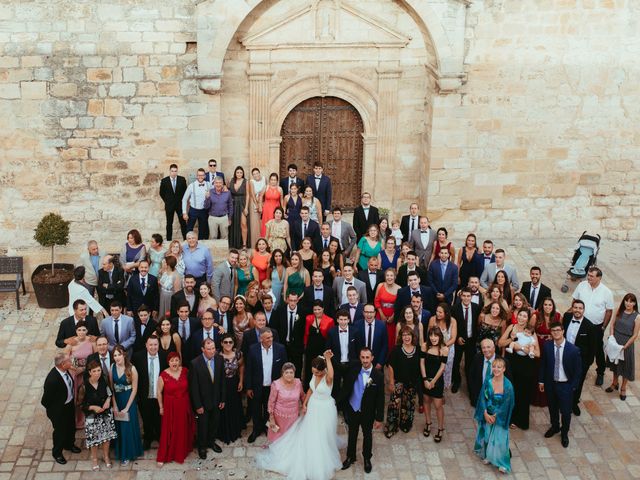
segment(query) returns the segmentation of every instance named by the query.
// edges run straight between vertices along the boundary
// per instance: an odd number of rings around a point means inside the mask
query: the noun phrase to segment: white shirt
[[[478,291],[476,294],[472,293],[471,300],[471,302],[476,304],[479,305],[480,303],[480,294]]]
[[[65,402],[65,404],[67,404],[73,400],[73,381],[71,378],[70,373],[68,377],[68,372],[65,372],[55,367],[58,372],[61,376],[67,388],[67,398]],[[71,382],[71,386],[70,384],[69,382]]]
[[[340,363],[344,363],[348,362],[349,339],[349,335],[348,326],[345,330],[347,331],[342,331],[340,326],[338,327],[338,333],[341,353],[340,357]]]
[[[606,311],[614,309],[612,291],[602,283],[601,283],[593,290],[586,279],[580,283],[573,294],[573,298],[582,300],[585,305],[584,317],[590,320],[595,325],[599,325],[603,324]]]
[[[183,212],[188,212],[187,207],[187,202],[188,200],[192,208],[197,209],[204,209],[205,195],[211,188],[211,184],[206,181],[201,182],[195,181],[189,185],[182,199],[182,204]]]
[[[377,276],[376,272],[372,272],[368,270],[368,276],[370,285],[373,291],[375,288],[377,280]]]
[[[272,374],[273,352],[273,346],[266,350],[264,346],[261,346],[262,365],[263,373],[263,386],[270,386],[272,382]]]
[[[555,359],[556,349],[560,349],[559,356],[560,360],[559,371],[558,382],[567,382],[568,379],[564,370],[562,361],[563,355],[563,351],[567,340],[565,339],[559,347],[555,342],[553,343],[554,347],[553,354]],[[554,361],[554,367],[555,365],[555,360]]]
[[[157,388],[158,380],[160,372],[159,355],[157,353],[152,361],[150,354],[147,354],[148,369],[148,373],[152,371],[150,367],[153,361],[153,370],[154,380],[153,384],[155,388],[153,394],[148,398],[157,398]],[[148,392],[144,392],[143,394],[148,394]],[[151,378],[148,379],[151,381]]]
[[[183,328],[184,330],[184,338],[182,338],[183,343],[184,342],[189,339],[190,335],[191,335],[189,318],[188,318],[183,322],[178,316],[177,329],[177,333],[182,336],[183,332]]]
[[[422,245],[425,249],[428,247],[429,241],[429,231],[425,229],[424,233],[421,229],[420,237]]]
[[[463,305],[465,304],[461,304],[462,308],[463,316],[463,321],[465,317],[465,310],[468,310],[468,313],[466,313],[467,317],[467,337],[470,338],[472,337],[472,331],[473,317],[472,313],[471,304],[468,306]]]
[[[110,360],[109,352],[108,351],[105,355],[104,362],[106,366],[107,370],[107,372],[103,372],[107,377],[110,371],[111,371],[111,367]],[[102,355],[98,353],[98,360],[99,360],[101,364],[100,366],[102,367],[103,357]]]
[[[69,300],[68,311],[69,315],[74,315],[73,304],[76,300],[81,299],[87,304],[94,314],[103,310],[103,309],[99,302],[92,296],[90,294],[87,288],[73,280],[68,285]]]
[[[419,217],[417,216],[414,217],[410,216],[409,219],[409,237],[413,230],[418,229],[419,229]]]
[[[490,365],[489,371],[491,371],[491,367],[493,362],[495,359],[495,354],[490,358],[488,360],[487,358],[483,356],[482,376],[483,382],[483,384],[487,373],[486,366],[487,359],[488,361],[489,361]]]
[[[194,307],[196,297],[195,296],[195,292],[188,294],[186,290],[184,290],[184,291],[185,298],[189,304],[190,308],[191,311]]]
[[[321,176],[314,176],[314,180],[316,189],[316,192],[319,188],[320,183],[321,179]]]
[[[581,323],[582,319],[578,320],[574,317],[569,324],[566,331],[566,340],[570,343],[575,345],[575,343]],[[574,321],[575,319],[577,322],[576,324]]]
[[[347,289],[351,286],[355,286],[355,282],[353,277],[351,280],[348,280],[344,279],[342,290],[342,298],[340,303],[343,304],[348,303],[347,293]],[[351,284],[347,284],[348,281]]]
[[[203,335],[202,340],[209,338],[213,340],[214,338],[214,329],[212,328],[209,330],[208,331],[203,329]]]
[[[530,298],[526,300],[531,300],[530,303],[532,308],[535,307],[535,306],[539,292],[540,286],[540,284],[534,286],[532,282],[531,287],[530,294]]]
[[[341,221],[335,222],[337,221],[333,221],[332,226],[332,235],[337,238],[340,243],[341,250],[343,247],[341,237]]]
[[[287,326],[287,331],[286,340],[288,343],[291,339],[293,335],[293,327],[291,324],[291,313],[293,313],[293,324],[295,324],[297,313],[297,307],[296,305],[296,309],[292,310],[291,311],[289,307],[287,307],[286,312],[287,316],[286,320]],[[291,331],[290,329],[291,326]]]
[[[362,369],[361,371],[361,375],[363,383],[366,386],[369,379],[371,375],[371,372],[373,367],[370,368],[365,370],[366,369]]]

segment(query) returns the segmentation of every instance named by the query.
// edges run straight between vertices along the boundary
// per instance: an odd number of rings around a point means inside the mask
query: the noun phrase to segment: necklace
[[[416,348],[414,347],[413,351],[409,353],[405,348],[404,344],[403,346],[402,344],[402,350],[406,357],[410,359],[411,358],[415,355],[416,351]]]

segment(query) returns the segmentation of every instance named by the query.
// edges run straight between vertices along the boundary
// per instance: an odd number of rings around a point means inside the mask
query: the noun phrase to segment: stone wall
[[[408,61],[400,79],[397,169],[403,171],[391,197],[380,190],[381,205],[402,214],[417,191],[436,225],[446,224],[456,239],[475,229],[483,236],[574,238],[586,228],[616,239],[640,239],[636,218],[640,215],[639,137],[640,69],[638,65],[640,4],[631,0],[474,0],[466,10],[466,27],[457,26],[464,36],[466,84],[456,90],[438,93],[435,83]],[[32,239],[34,226],[46,211],[58,211],[72,222],[71,246],[61,249],[60,260],[74,259],[86,240],[96,237],[106,251],[118,251],[128,229],[137,226],[147,240],[152,232],[164,232],[164,219],[157,193],[158,181],[172,161],[180,164],[183,174],[191,173],[210,157],[220,158],[224,171],[230,171],[236,163],[247,166],[248,138],[230,134],[233,118],[248,115],[247,104],[224,100],[224,91],[210,96],[197,88],[197,1],[104,1],[6,2],[0,6],[0,157],[0,248],[27,255],[27,271],[48,256]],[[357,3],[416,35],[402,10],[405,1],[369,0]],[[445,19],[458,0],[423,0]],[[409,185],[414,169],[425,182]],[[243,57],[236,42],[228,57]],[[242,66],[237,63],[229,69],[241,78]],[[233,85],[240,102],[245,87]],[[245,2],[251,8],[261,2],[252,0]]]

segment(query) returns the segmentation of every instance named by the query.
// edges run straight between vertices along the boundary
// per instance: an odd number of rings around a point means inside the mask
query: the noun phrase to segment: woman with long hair
[[[451,316],[450,306],[446,303],[441,303],[436,306],[435,314],[429,321],[428,328],[437,327],[441,330],[445,341],[445,345],[448,349],[448,353],[447,362],[444,374],[444,387],[449,388],[451,384],[452,371],[455,352],[455,341],[457,337],[457,324],[456,319]]]
[[[198,299],[197,318],[201,319],[203,315],[207,310],[212,309],[217,312],[218,308],[218,304],[217,300],[213,297],[212,292],[210,286],[206,283],[202,283],[198,289],[199,296]]]
[[[246,250],[240,250],[238,258],[238,262],[236,268],[236,273],[234,276],[234,289],[235,295],[245,295],[248,284],[258,279],[258,270],[249,262],[249,256]]]
[[[502,288],[498,285],[494,283],[490,285],[488,289],[484,293],[484,306],[488,305],[489,303],[498,302],[502,308],[507,312],[511,311],[509,305],[505,300],[502,293]]]
[[[312,240],[308,237],[304,237],[301,242],[300,247],[298,253],[302,259],[303,265],[306,270],[310,273],[312,273],[315,264],[317,260],[317,255],[312,249]]]
[[[290,225],[297,225],[301,221],[301,217],[300,213],[302,206],[302,198],[300,194],[298,185],[294,182],[290,187],[289,193],[284,197],[285,218],[286,218]]]
[[[378,226],[373,224],[368,227],[367,232],[359,241],[355,250],[354,263],[359,270],[366,270],[368,267],[368,260],[372,257],[377,257],[381,250],[381,244]]]
[[[421,352],[422,350],[420,365],[423,389],[425,424],[423,435],[428,438],[431,434],[432,419],[431,414],[432,404],[435,409],[438,426],[437,432],[433,440],[438,444],[442,439],[442,433],[445,429],[444,396],[444,374],[449,354],[449,350],[445,343],[445,338],[440,328],[436,326],[428,328],[427,337],[427,342],[422,345]]]
[[[147,253],[145,245],[142,241],[142,237],[140,233],[137,229],[133,229],[127,232],[127,241],[124,245],[120,255],[120,263],[125,271],[127,278],[133,273],[136,272],[140,261],[146,259]]]
[[[249,243],[254,244],[260,236],[261,226],[261,222],[262,202],[266,188],[266,182],[265,178],[261,173],[259,169],[255,167],[251,169],[251,178],[248,185],[248,202],[249,224],[250,238]]]
[[[166,257],[170,256],[174,256],[176,259],[176,264],[175,269],[181,278],[184,277],[185,270],[185,266],[183,256],[183,248],[181,243],[177,240],[173,240],[169,245],[168,251],[165,255]]]
[[[238,249],[247,247],[247,243],[249,232],[249,227],[247,218],[248,214],[248,183],[246,179],[244,170],[241,166],[237,166],[234,171],[233,178],[229,181],[228,188],[233,200],[233,212],[232,221],[229,230],[229,248],[234,248]]]
[[[622,346],[624,353],[624,360],[619,360],[617,364],[610,363],[609,366],[613,374],[612,385],[605,390],[610,393],[618,389],[619,383],[619,377],[622,377],[622,382],[620,388],[620,399],[625,401],[628,382],[635,380],[635,363],[634,344],[640,332],[640,316],[638,313],[638,304],[637,297],[631,293],[627,293],[623,298],[612,322],[610,329],[617,343]]]
[[[182,357],[182,339],[169,319],[164,319],[159,322],[156,331],[156,335],[159,341],[159,349],[167,354],[173,352],[177,352]]]
[[[284,297],[286,298],[290,292],[294,292],[300,297],[303,295],[305,287],[310,286],[310,274],[304,267],[302,258],[298,252],[293,252],[291,255],[290,266],[286,268],[284,284]]]
[[[263,311],[263,306],[260,300],[260,285],[258,281],[254,280],[248,284],[246,291],[245,297],[246,307],[249,312],[253,315],[258,311]]]
[[[261,237],[256,240],[254,245],[254,249],[251,256],[251,263],[258,273],[258,279],[261,284],[267,277],[267,272],[271,255],[269,246],[267,240]]]
[[[72,364],[71,371],[74,375],[74,397],[78,399],[78,392],[84,381],[86,369],[87,358],[96,351],[96,341],[88,335],[88,328],[85,320],[80,320],[76,325],[75,330],[76,334],[75,341],[66,346],[65,351],[69,356]],[[80,429],[84,428],[85,418],[81,405],[77,405],[75,414],[76,424],[76,429]]]
[[[336,270],[331,260],[331,251],[327,248],[322,251],[320,255],[316,259],[315,268],[321,269],[323,273],[323,284],[330,288],[332,287],[334,280],[336,276]]]
[[[237,348],[241,348],[243,335],[245,331],[251,328],[254,328],[254,323],[252,314],[247,309],[247,304],[245,298],[239,295],[235,297],[233,307],[229,314],[234,335],[235,335],[236,339]]]
[[[525,309],[529,311],[531,318],[533,314],[533,310],[530,305],[525,295],[519,292],[514,295],[511,303],[510,314],[510,323],[515,325],[517,322],[517,316],[520,310]]]
[[[235,441],[241,436],[241,432],[245,427],[244,415],[242,411],[242,406],[241,393],[244,383],[244,379],[245,361],[239,348],[236,348],[236,338],[233,332],[227,332],[221,336],[220,342],[221,348],[220,354],[224,362],[224,366],[226,394],[224,400],[225,408],[221,410],[217,438],[227,444]]]
[[[266,225],[266,236],[268,244],[272,252],[276,250],[280,250],[283,252],[287,252],[291,243],[289,223],[284,218],[284,210],[279,206],[275,208],[273,215],[273,219],[269,220]]]
[[[278,184],[279,178],[277,173],[270,173],[268,185],[264,191],[262,201],[262,218],[260,234],[261,237],[268,237],[266,226],[268,222],[274,218],[274,212],[277,207],[284,208],[283,199],[284,196],[281,188]]]
[[[457,263],[459,267],[459,286],[461,289],[467,287],[468,285],[469,278],[473,276],[480,277],[481,274],[484,267],[484,263],[482,258],[478,251],[477,240],[475,233],[469,233],[466,238],[464,247],[460,248],[458,255]]]
[[[449,250],[450,255],[449,259],[455,259],[455,249],[453,246],[452,242],[448,241],[448,232],[446,228],[442,227],[437,229],[437,239],[434,241],[432,255],[429,263],[434,260],[439,258],[439,253],[441,249],[445,249]]]
[[[513,298],[513,294],[508,276],[504,270],[499,270],[501,271],[496,272],[492,285],[496,285],[501,289],[502,296],[506,303],[510,306],[512,302]]]
[[[379,256],[379,264],[382,271],[385,271],[390,268],[394,269],[397,272],[400,254],[400,249],[396,248],[396,242],[395,237],[389,236],[384,240],[384,249],[380,251]]]
[[[496,346],[506,326],[508,313],[507,312],[498,301],[493,301],[485,305],[479,317],[479,323],[477,343],[477,351],[481,352],[480,343],[484,338],[491,338]]]
[[[170,315],[171,305],[171,297],[182,288],[182,276],[176,271],[177,261],[177,257],[168,253],[162,261],[162,267],[160,271],[160,276],[158,280],[160,293],[159,298],[159,304],[158,313],[159,319],[165,318]]]
[[[396,329],[393,335],[394,341],[394,345],[399,345],[401,341],[400,332],[403,328],[408,327],[413,331],[416,342],[416,345],[421,345],[424,341],[423,326],[420,320],[418,319],[416,314],[411,305],[407,305],[400,310],[396,320]]]
[[[282,295],[286,273],[286,269],[288,266],[288,262],[284,254],[284,251],[280,249],[274,249],[272,252],[267,273],[267,277],[271,279],[271,290],[275,297],[274,309],[282,302]]]
[[[377,318],[386,323],[388,342],[388,351],[390,352],[395,345],[395,341],[397,334],[394,313],[395,304],[400,286],[396,284],[396,271],[392,268],[387,268],[384,272],[384,282],[379,284],[376,290],[374,298],[374,305],[377,311]]]
[[[320,225],[323,223],[323,212],[321,204],[319,200],[313,196],[313,188],[309,185],[306,185],[303,189],[302,202],[302,206],[306,206],[309,208],[310,218],[315,221]]]
[[[344,265],[344,256],[341,250],[339,241],[336,239],[334,239],[329,241],[329,251],[331,255],[331,262],[332,262],[336,272],[336,276],[341,276]]]

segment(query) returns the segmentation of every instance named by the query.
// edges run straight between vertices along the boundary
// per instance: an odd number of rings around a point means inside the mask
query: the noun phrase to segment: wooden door
[[[313,164],[318,161],[323,164],[325,174],[331,179],[333,190],[332,206],[338,206],[348,210],[359,206],[362,184],[363,140],[363,124],[360,115],[352,105],[338,97],[314,97],[301,102],[287,115],[281,130],[282,141],[280,151],[280,177],[288,176],[287,165],[294,163],[298,168],[298,176],[306,180],[307,176],[313,173]]]

